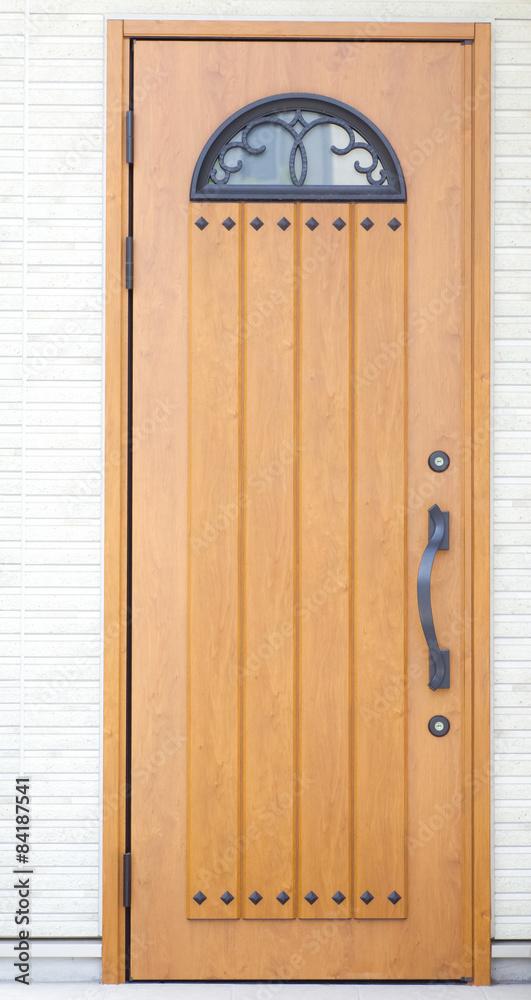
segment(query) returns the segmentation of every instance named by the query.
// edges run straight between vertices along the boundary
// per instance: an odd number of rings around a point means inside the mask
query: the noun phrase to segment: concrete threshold
[[[531,984],[512,984],[477,987],[466,984],[429,983],[423,984],[334,984],[235,983],[140,983],[112,986],[89,983],[55,983],[30,984],[21,994],[20,983],[0,983],[0,1000],[10,1000],[23,995],[29,1000],[531,1000]]]

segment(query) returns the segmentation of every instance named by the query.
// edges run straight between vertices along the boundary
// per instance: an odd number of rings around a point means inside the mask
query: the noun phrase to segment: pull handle
[[[428,686],[432,690],[450,688],[450,655],[449,650],[441,650],[438,643],[434,625],[431,601],[431,574],[434,560],[438,549],[449,549],[449,512],[442,512],[438,505],[434,504],[429,510],[429,525],[430,537],[420,563],[417,581],[417,595],[420,620],[430,655],[430,678]]]

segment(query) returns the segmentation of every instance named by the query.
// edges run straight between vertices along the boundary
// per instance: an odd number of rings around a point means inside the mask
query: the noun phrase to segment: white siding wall
[[[494,844],[495,935],[499,938],[531,938],[531,460],[531,21],[498,20],[495,25],[495,278],[494,290],[495,334],[493,373],[494,391],[494,601]]]
[[[495,933],[498,938],[531,938],[531,458],[531,289],[531,10],[528,0],[487,2],[357,2],[353,0],[195,0],[123,0],[120,8],[106,0],[2,0],[0,18],[0,286],[0,653],[4,657],[0,680],[0,723],[2,820],[0,850],[5,867],[0,936],[12,936],[12,804],[14,774],[29,772],[33,787],[34,937],[99,935],[100,747],[101,680],[103,255],[105,16],[285,17],[365,20],[493,20],[495,43],[496,238],[494,407],[495,411],[494,736],[495,766]]]

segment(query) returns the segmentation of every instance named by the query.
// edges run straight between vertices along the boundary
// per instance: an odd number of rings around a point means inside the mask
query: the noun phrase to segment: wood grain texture
[[[408,193],[408,489],[407,493],[408,579],[408,851],[409,914],[426,898],[426,886],[441,885],[442,906],[423,909],[423,939],[433,941],[438,934],[446,941],[437,963],[437,977],[458,978],[472,975],[471,942],[467,920],[467,895],[470,891],[470,873],[466,866],[463,801],[468,793],[464,765],[464,731],[470,724],[470,706],[463,702],[465,660],[464,603],[465,522],[463,504],[463,400],[464,368],[464,220],[468,210],[464,188],[465,113],[463,107],[466,46],[446,46],[444,52],[430,54],[431,70],[430,96],[438,110],[430,121],[419,107],[413,130],[415,137],[406,156]],[[450,512],[450,549],[436,555],[431,578],[432,607],[439,644],[450,651],[451,668],[450,689],[433,692],[428,688],[429,656],[420,623],[416,597],[417,573],[428,536],[428,509],[433,503]],[[435,713],[448,717],[452,729],[444,739],[433,739],[428,730],[428,721]],[[428,467],[428,457],[435,448],[448,452],[451,464],[444,474],[435,473]],[[434,120],[443,122],[444,141],[438,145],[432,138]],[[463,108],[460,114],[452,115],[451,108]]]
[[[354,915],[359,918],[404,918],[407,914],[407,884],[405,856],[407,782],[406,677],[407,656],[406,633],[407,610],[405,505],[407,484],[406,305],[406,213],[403,205],[353,206],[354,269],[354,469],[353,484],[354,750]],[[367,905],[359,898],[367,889],[375,898]],[[402,898],[394,905],[387,897],[394,891]],[[368,216],[373,224],[368,230],[361,224]],[[395,231],[387,224],[395,219],[401,224]]]
[[[241,38],[318,39],[381,40],[385,39],[416,40],[457,40],[474,38],[474,23],[449,23],[356,22],[333,22],[313,21],[309,22],[239,21],[204,21],[124,20],[124,33],[125,37],[144,38],[150,37],[197,38]]]
[[[126,581],[127,473],[126,448],[127,421],[127,328],[122,276],[123,212],[127,189],[123,155],[124,114],[127,98],[128,44],[123,42],[122,21],[109,21],[107,39],[107,122],[106,293],[105,473],[104,685],[103,788],[103,870],[102,903],[103,915],[102,978],[104,983],[125,983],[125,923],[122,902],[122,857],[125,847],[125,807],[124,788],[126,747],[125,706]]]
[[[463,443],[462,508],[466,525],[473,521],[472,460],[473,420],[472,387],[473,356],[472,343],[472,323],[473,319],[472,300],[473,289],[472,272],[473,261],[472,248],[472,214],[473,198],[472,175],[473,157],[472,153],[473,115],[468,113],[464,122],[464,151],[463,196],[471,211],[464,211],[463,224],[463,328],[462,343],[463,393],[462,426]],[[473,678],[473,532],[466,531],[463,540],[463,597],[464,603],[463,626],[463,666],[461,691],[464,706],[472,706]],[[472,878],[473,862],[473,803],[471,795],[465,795],[463,805],[463,855],[467,870]],[[464,107],[472,107],[473,77],[473,46],[465,46],[463,79],[464,89],[463,97]],[[473,725],[467,724],[462,728],[463,764],[464,775],[473,774]],[[467,941],[473,941],[473,893],[471,884],[465,895],[463,921]]]
[[[473,814],[474,818],[474,984],[490,985],[490,783],[488,779],[490,758],[490,419],[490,130],[491,31],[490,24],[477,24],[475,28],[474,67],[473,278],[473,358],[473,486],[474,508],[473,530],[474,548],[473,616],[474,674],[473,682],[474,758]]]
[[[295,210],[292,205],[252,204],[244,207],[243,223],[244,241],[244,367],[243,412],[244,434],[242,504],[244,527],[244,554],[242,590],[244,604],[243,825],[243,916],[256,919],[293,917],[295,889],[294,856],[296,784],[294,715],[295,705],[294,539],[294,480],[296,465],[294,385],[294,362],[296,341],[295,264],[296,239]],[[248,898],[256,889],[263,898],[256,906]],[[258,216],[264,225],[256,231],[249,223]],[[276,898],[283,890],[290,898],[283,906]],[[284,216],[290,224],[284,231],[276,224]]]
[[[133,978],[152,978],[154,954],[161,978],[170,978],[176,951],[174,935],[167,937],[164,930],[170,914],[178,914],[186,925],[186,823],[188,722],[187,717],[187,681],[188,409],[188,197],[183,197],[173,166],[177,137],[172,116],[160,116],[160,88],[167,88],[168,76],[156,50],[146,65],[135,46],[135,66],[141,81],[144,68],[149,75],[135,102],[134,229],[135,270],[133,302],[133,414],[132,641],[131,660],[134,751],[131,779],[131,835],[132,851],[131,966]],[[159,860],[165,852],[163,881]]]
[[[463,383],[462,322],[464,129],[460,115],[451,115],[463,102],[464,46],[425,43],[411,46],[327,41],[279,45],[273,42],[137,42],[134,79],[150,83],[136,109],[135,218],[135,410],[140,430],[153,412],[153,400],[163,400],[168,414],[151,435],[140,435],[136,451],[134,553],[140,551],[144,572],[134,577],[133,654],[134,759],[133,780],[133,977],[140,979],[174,979],[453,978],[472,974],[471,939],[467,938],[465,893],[471,880],[463,853],[462,795],[466,793],[461,725],[468,725],[470,706],[461,706],[464,648],[460,620],[463,604],[463,464],[459,457]],[[190,178],[198,154],[211,133],[234,110],[268,93],[300,90],[335,94],[375,120],[394,146],[407,174],[409,235],[408,388],[408,593],[414,595],[419,559],[426,544],[427,507],[435,501],[452,512],[452,548],[434,566],[434,611],[441,636],[447,634],[452,656],[452,689],[435,694],[427,689],[428,662],[414,598],[408,602],[408,740],[410,775],[408,794],[409,917],[405,920],[264,921],[186,920],[186,777],[181,744],[170,754],[168,738],[186,739],[186,678],[187,390],[187,245],[178,233],[186,232]],[[451,472],[439,477],[427,468],[427,456],[436,446],[452,452]],[[436,709],[451,718],[452,739],[433,740],[426,723]],[[180,116],[178,134],[164,107],[177,107],[183,90],[189,95],[189,110]],[[431,138],[436,122],[443,122],[444,143]],[[321,297],[326,322],[337,302]],[[433,892],[445,902],[434,909]],[[153,499],[153,482],[164,483]],[[337,745],[342,754],[344,730]],[[165,879],[159,878],[163,856]]]
[[[240,538],[241,302],[240,291],[241,249],[241,206],[197,203],[190,207],[189,396],[189,509],[188,734],[188,916],[195,919],[232,918],[239,916],[240,750]],[[192,897],[200,891],[208,898],[200,906]],[[227,890],[234,898],[227,906],[220,898]],[[209,222],[202,231],[195,222],[203,216]],[[229,217],[236,223],[229,231],[222,223]]]
[[[350,466],[351,266],[349,212],[347,204],[300,205],[300,255],[299,510],[299,770],[303,785],[299,801],[299,916],[307,919],[351,917],[350,880],[351,839],[350,654],[349,562],[350,542]],[[339,905],[331,899],[338,890],[347,898]],[[339,232],[332,224],[339,216],[347,225]],[[305,223],[313,217],[319,225],[312,231]],[[305,898],[311,891],[319,897],[312,905]]]

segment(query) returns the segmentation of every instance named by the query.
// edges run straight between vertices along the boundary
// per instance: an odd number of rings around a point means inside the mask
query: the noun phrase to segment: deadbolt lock
[[[429,466],[432,471],[439,472],[445,472],[451,462],[448,454],[442,451],[435,451],[430,454],[428,461]]]
[[[450,721],[445,717],[440,715],[436,715],[429,720],[428,729],[433,736],[440,737],[445,736],[448,732],[450,728]]]

